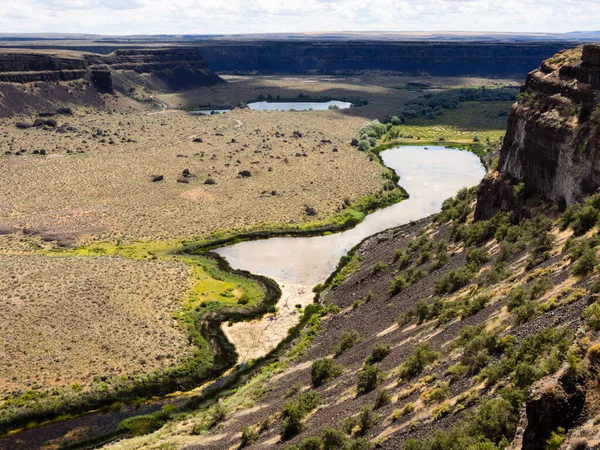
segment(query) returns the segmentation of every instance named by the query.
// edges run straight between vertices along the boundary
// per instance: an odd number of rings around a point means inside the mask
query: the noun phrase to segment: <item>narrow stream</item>
[[[304,238],[287,237],[244,242],[214,250],[228,261],[233,268],[245,270],[272,278],[281,286],[283,295],[278,304],[278,313],[252,322],[241,322],[222,328],[239,353],[240,363],[263,356],[273,349],[286,335],[288,329],[299,320],[296,305],[305,306],[313,301],[312,288],[326,279],[335,269],[341,257],[366,237],[396,226],[420,219],[439,211],[444,200],[455,195],[460,189],[477,185],[486,173],[478,157],[470,152],[440,147],[427,147],[405,146],[387,150],[381,153],[385,165],[395,170],[401,178],[399,183],[411,194],[409,199],[370,214],[355,228],[336,234]]]

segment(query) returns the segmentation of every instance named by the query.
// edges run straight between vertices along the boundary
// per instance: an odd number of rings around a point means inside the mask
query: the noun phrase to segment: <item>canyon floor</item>
[[[308,229],[330,223],[359,199],[382,192],[390,174],[378,161],[350,144],[365,121],[396,114],[402,105],[423,93],[423,83],[432,91],[464,86],[502,86],[515,81],[460,78],[389,77],[355,78],[321,77],[229,77],[228,84],[175,93],[136,91],[129,96],[104,94],[105,108],[75,106],[71,113],[46,118],[30,115],[0,119],[0,268],[0,290],[5,314],[0,315],[0,329],[11,337],[0,346],[1,371],[10,375],[0,384],[0,416],[4,421],[31,412],[89,396],[101,396],[104,389],[161,375],[193,360],[206,368],[212,358],[206,342],[190,334],[190,320],[216,306],[257,305],[265,295],[264,286],[250,279],[219,270],[210,259],[181,257],[171,253],[183,244],[251,230]],[[479,113],[452,111],[430,123],[413,121],[410,140],[440,140],[472,143],[474,134],[497,140],[503,129],[496,113],[509,105],[500,102],[488,120],[481,120]],[[239,108],[222,115],[203,116],[176,109],[203,106],[232,106],[258,98],[297,98],[301,93],[311,98],[364,99],[367,105],[345,110],[270,113]],[[44,91],[43,84],[32,83],[24,89]],[[34,353],[17,350],[34,346]]]

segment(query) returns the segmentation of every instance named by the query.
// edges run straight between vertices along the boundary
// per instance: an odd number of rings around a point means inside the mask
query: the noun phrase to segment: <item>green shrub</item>
[[[287,401],[281,413],[281,423],[280,434],[283,439],[288,439],[299,432],[303,430],[304,426],[303,421],[307,414],[318,406],[321,402],[319,395],[313,391],[309,391],[299,395],[296,401]]]
[[[341,430],[336,429],[327,427],[321,433],[322,450],[345,450],[349,444],[348,439]]]
[[[248,446],[255,442],[258,438],[259,436],[257,431],[252,428],[246,426],[242,428],[241,440],[240,445],[241,448]]]
[[[478,268],[482,266],[489,261],[490,257],[489,253],[486,247],[472,247],[467,249],[466,253],[466,257],[467,263],[472,265],[473,267]]]
[[[449,387],[448,383],[444,382],[438,382],[433,388],[429,390],[424,392],[423,397],[425,403],[439,403],[447,399],[449,394]]]
[[[565,429],[561,427],[558,427],[557,430],[551,432],[551,436],[548,440],[545,450],[559,450],[565,438]]]
[[[350,330],[348,331],[343,331],[340,336],[340,341],[334,349],[334,353],[336,357],[339,356],[349,349],[351,348],[359,342],[360,342],[360,337],[359,333],[355,330]]]
[[[473,389],[470,391],[462,394],[457,397],[455,409],[454,411],[455,413],[476,404],[479,398],[479,394],[477,389]]]
[[[406,280],[403,276],[396,276],[391,282],[388,291],[389,295],[394,296],[392,295],[396,295],[399,293],[408,286],[408,282]]]
[[[419,256],[416,261],[416,265],[420,265],[424,264],[433,258],[433,253],[429,251],[423,251]]]
[[[382,261],[379,261],[373,265],[370,270],[371,275],[377,274],[378,273],[385,269],[387,266],[387,264]]]
[[[592,206],[587,206],[580,209],[574,213],[571,223],[575,236],[580,236],[584,234],[588,231],[598,222],[599,212],[597,209]]]
[[[411,379],[421,374],[426,367],[434,362],[439,356],[437,352],[433,351],[429,342],[426,342],[419,345],[413,352],[404,362],[399,369],[399,375],[401,379]]]
[[[506,448],[513,437],[516,430],[516,411],[509,402],[500,398],[485,400],[477,412],[450,429],[438,432],[433,437],[422,439],[407,439],[403,450],[500,450]],[[435,413],[437,418],[449,413],[442,405]]]
[[[597,254],[595,249],[591,248],[586,248],[583,252],[579,258],[575,263],[572,268],[572,273],[577,276],[583,276],[587,275],[592,272],[598,264],[598,259]]]
[[[370,149],[371,145],[368,139],[361,139],[358,143],[358,149],[362,151],[366,151]]]
[[[380,383],[382,379],[383,375],[381,370],[379,367],[372,365],[366,365],[358,372],[357,393],[358,395],[362,395],[367,393],[375,389]]]
[[[153,432],[159,429],[164,425],[164,421],[159,419],[153,415],[142,415],[128,418],[119,423],[117,430],[120,434],[125,434],[133,436],[142,436]]]
[[[462,329],[457,340],[456,345],[463,346],[463,350],[461,358],[461,364],[467,368],[467,375],[475,375],[484,367],[488,364],[491,355],[499,355],[510,346],[510,341],[500,340],[498,334],[492,331],[486,331],[483,324],[478,326],[469,326]]]
[[[207,426],[208,428],[212,428],[226,419],[228,412],[225,406],[222,402],[218,402],[210,409],[209,420]]]
[[[243,293],[239,298],[237,302],[241,305],[245,305],[249,303],[250,299],[250,298],[247,293]]]
[[[469,370],[468,367],[460,363],[458,363],[451,366],[446,370],[445,375],[450,376],[450,383],[454,383],[460,380],[465,378],[468,374]]]
[[[373,412],[373,409],[367,405],[362,408],[358,416],[358,425],[359,429],[357,435],[364,436],[370,429],[376,425],[379,419],[379,415]]]
[[[490,295],[485,294],[481,294],[471,300],[467,299],[464,304],[462,309],[461,316],[461,320],[472,316],[483,310],[487,306],[491,300]]]
[[[410,255],[405,251],[400,249],[397,249],[394,254],[394,260],[398,265],[399,269],[403,269],[407,267],[409,263],[410,259]]]
[[[462,268],[455,269],[449,272],[441,278],[435,283],[435,292],[440,295],[454,292],[459,289],[467,285],[474,277],[474,273],[469,267],[460,267]]]
[[[367,358],[365,362],[366,365],[371,365],[382,361],[390,354],[391,348],[389,344],[378,343],[374,347],[371,352],[371,353]]]
[[[414,403],[410,402],[400,409],[397,409],[393,412],[392,417],[392,421],[394,422],[398,421],[401,417],[411,414],[415,410],[415,406]]]
[[[293,385],[288,389],[287,389],[284,395],[284,398],[288,398],[292,397],[300,391],[302,387],[300,384],[297,383]]]
[[[386,390],[381,388],[377,390],[376,396],[374,404],[374,408],[377,409],[391,403],[392,399],[390,393]]]
[[[591,329],[595,331],[600,331],[600,305],[596,302],[587,307],[584,311],[583,316],[584,320],[586,320],[587,326]]]
[[[399,315],[395,322],[397,322],[399,327],[402,327],[410,323],[415,316],[416,313],[414,309],[413,309]]]
[[[345,368],[341,365],[336,365],[331,358],[323,358],[325,359],[315,360],[313,363],[311,369],[311,377],[313,387],[318,387],[341,375]]]
[[[448,403],[444,403],[439,406],[433,409],[432,414],[433,421],[434,420],[439,420],[444,417],[450,414],[450,407]]]
[[[322,442],[320,438],[321,437],[312,436],[314,437],[309,437],[302,440],[298,446],[298,450],[321,450],[322,448]]]

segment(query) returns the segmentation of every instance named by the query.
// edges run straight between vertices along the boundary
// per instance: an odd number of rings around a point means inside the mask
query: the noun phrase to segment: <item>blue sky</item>
[[[60,32],[108,34],[222,34],[240,33],[346,31],[433,31],[446,30],[469,31],[558,32],[600,29],[600,0],[419,0],[415,1],[395,0],[156,0],[0,0],[0,32],[7,33]]]

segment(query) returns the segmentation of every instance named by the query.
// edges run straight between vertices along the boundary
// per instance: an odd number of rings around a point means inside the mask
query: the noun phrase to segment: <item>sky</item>
[[[600,29],[600,0],[346,0],[0,0],[0,33],[32,33],[45,32],[125,35],[130,34],[210,34],[277,33],[343,31],[438,31],[443,30],[466,31],[549,32],[587,31]]]

